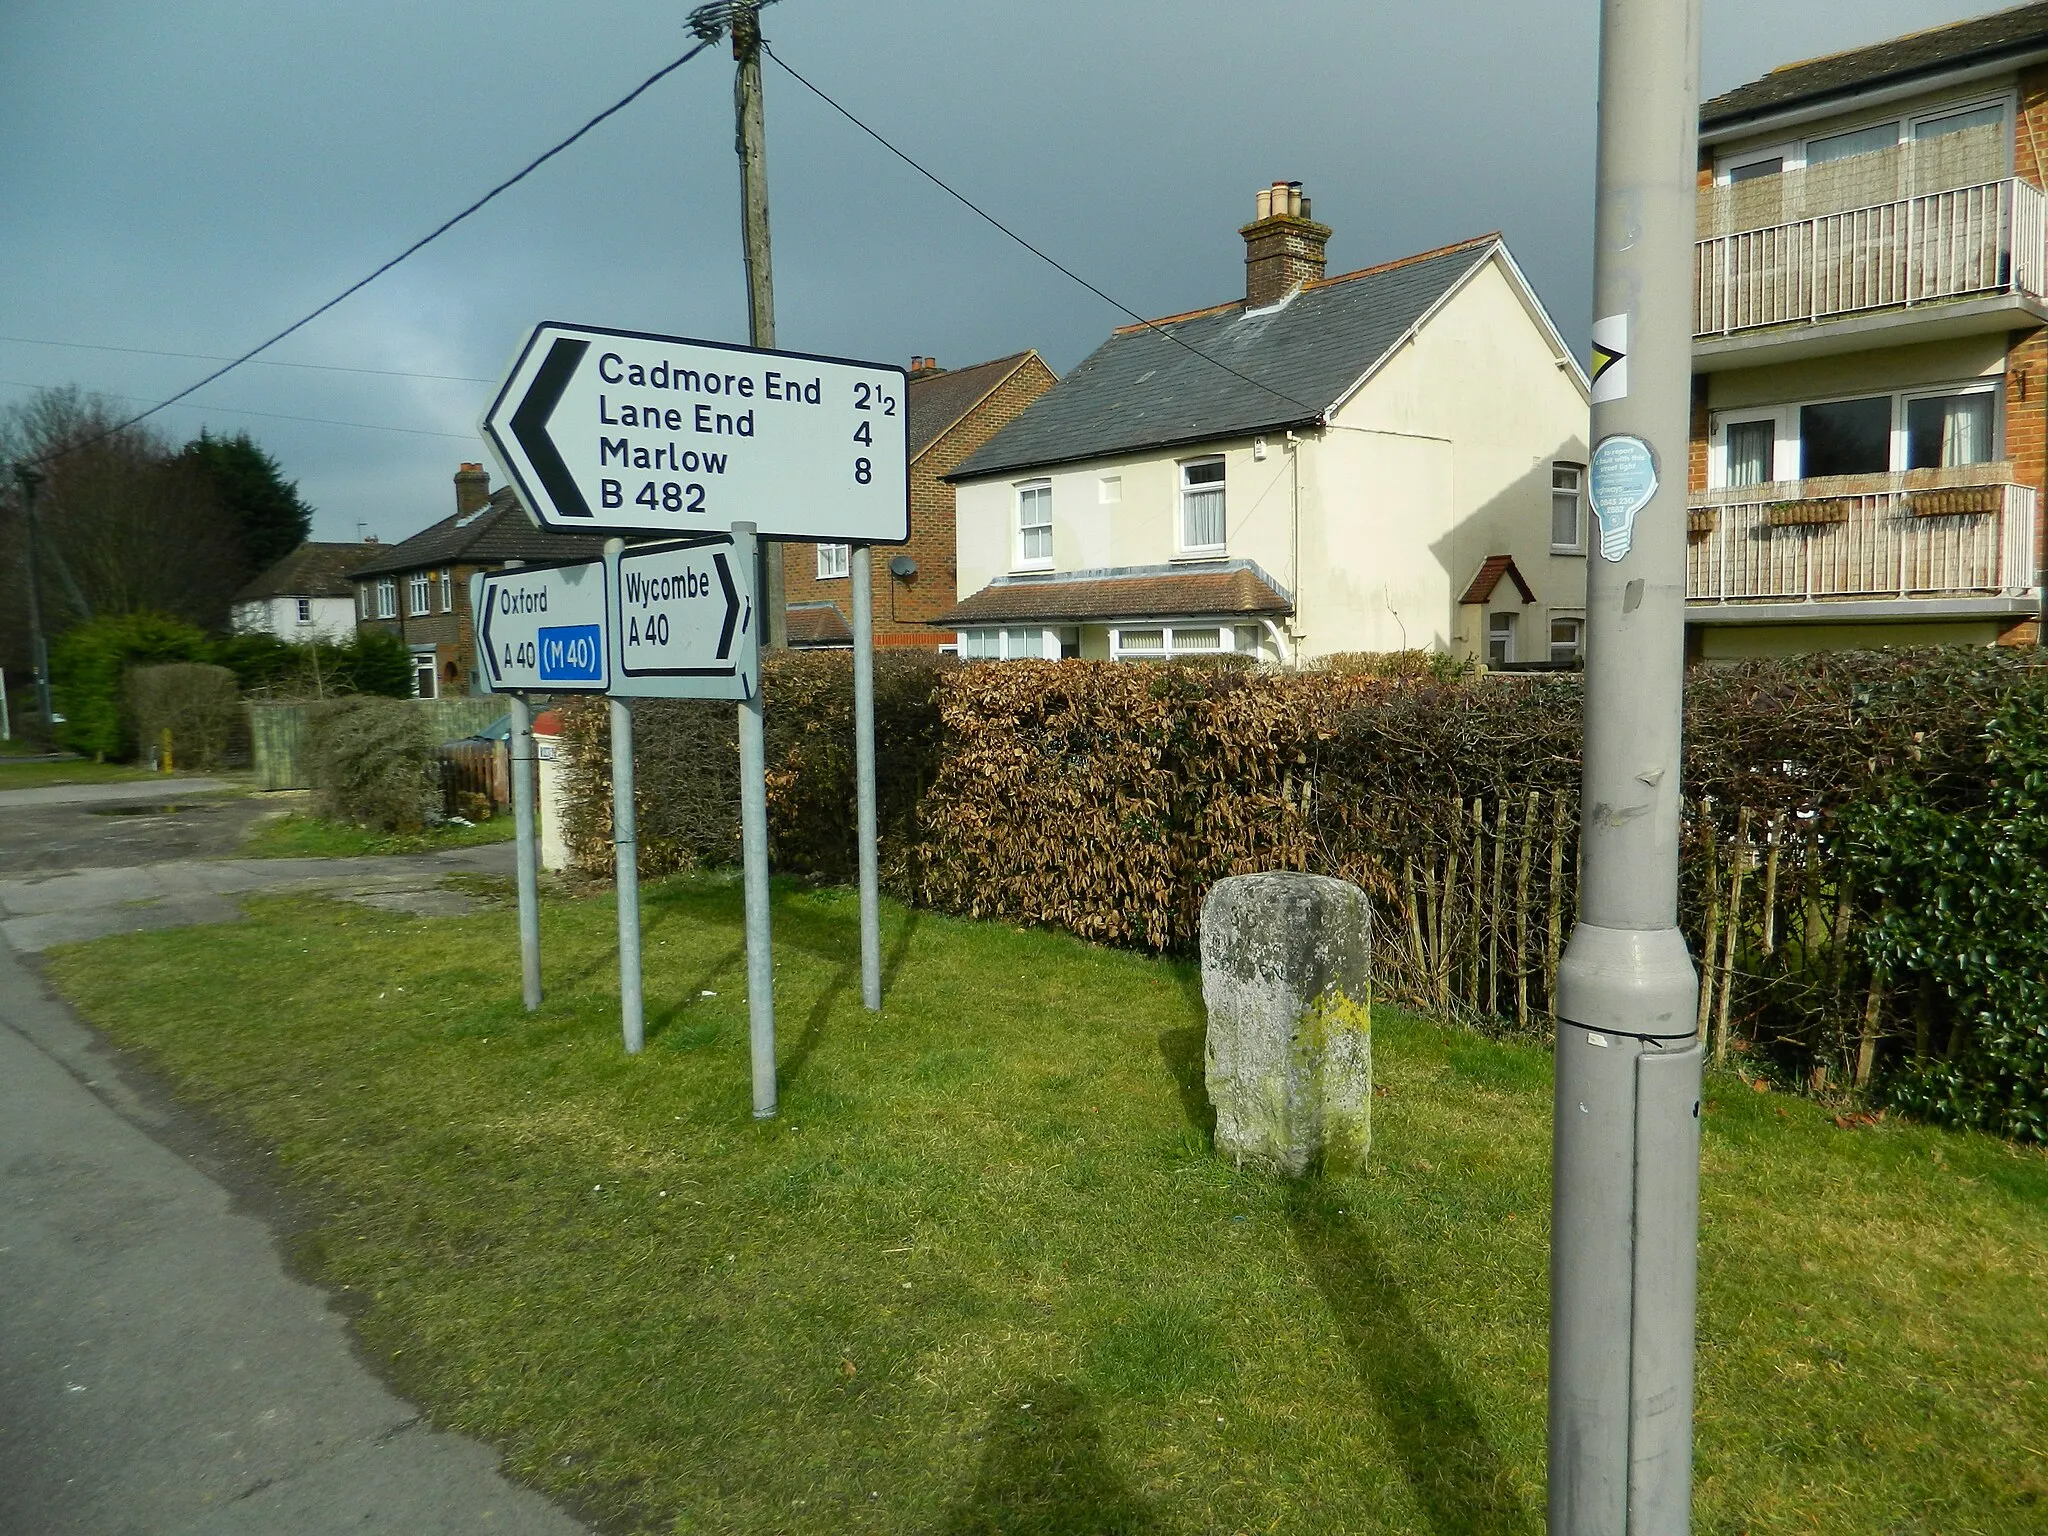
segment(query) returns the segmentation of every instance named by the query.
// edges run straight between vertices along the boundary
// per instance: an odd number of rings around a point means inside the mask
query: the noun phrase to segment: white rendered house
[[[1339,277],[1322,275],[1327,228],[1310,220],[1297,184],[1260,191],[1256,219],[1244,228],[1247,279],[1244,299],[1117,332],[957,470],[958,604],[940,618],[967,657],[1078,656],[1120,659],[1243,651],[1285,665],[1339,652],[1445,650],[1505,664],[1575,664],[1583,636],[1587,520],[1582,491],[1588,421],[1587,379],[1499,237],[1491,235]]]

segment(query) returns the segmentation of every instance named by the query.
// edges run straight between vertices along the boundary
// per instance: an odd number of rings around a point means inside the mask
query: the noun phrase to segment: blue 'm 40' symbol
[[[601,680],[603,655],[600,625],[582,625],[539,629],[538,675],[542,682],[595,682]]]

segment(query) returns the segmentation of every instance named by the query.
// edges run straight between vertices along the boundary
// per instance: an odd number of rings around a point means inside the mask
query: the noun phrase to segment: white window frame
[[[1052,483],[1048,477],[1015,483],[1013,522],[1014,531],[1013,551],[1014,569],[1022,571],[1051,569],[1053,565],[1053,531]],[[1029,553],[1026,536],[1043,529],[1045,551],[1040,554]],[[1028,499],[1034,510],[1043,510],[1043,521],[1026,524],[1024,518]]]
[[[1586,620],[1582,610],[1551,610],[1546,628],[1549,636],[1548,657],[1552,666],[1567,665],[1583,660],[1585,652]],[[1576,634],[1571,657],[1560,663],[1557,654],[1558,644],[1555,633],[1556,626],[1561,623],[1569,623],[1575,626]]]
[[[374,585],[369,582],[360,582],[358,586],[357,610],[359,619],[367,619],[373,616],[374,596]]]
[[[298,624],[309,624],[313,622],[312,605],[311,599],[306,597],[295,598],[295,619]]]
[[[415,617],[428,616],[431,611],[431,581],[429,572],[420,571],[409,574],[407,585],[408,615]]]
[[[2007,129],[2003,178],[2014,174],[2014,134],[2010,131],[2017,120],[2017,93],[2009,91],[1997,94],[1962,97],[1909,112],[1872,112],[1844,123],[1832,123],[1801,138],[1765,146],[1758,146],[1717,158],[1714,179],[1717,186],[1731,185],[1733,171],[1771,158],[1781,159],[1784,173],[1808,169],[1808,146],[1811,142],[1882,125],[1889,121],[1897,126],[1895,145],[1913,144],[1922,125],[1961,114],[1996,107],[2002,111]]]
[[[1178,461],[1176,467],[1177,503],[1175,526],[1175,544],[1179,557],[1216,558],[1226,554],[1228,546],[1227,460],[1223,454],[1209,454]],[[1213,492],[1222,502],[1221,537],[1213,543],[1193,544],[1188,539],[1189,499],[1193,495],[1207,496]],[[1190,485],[1189,474],[1194,469],[1212,465],[1224,469],[1223,479]]]
[[[452,571],[444,570],[439,573],[438,584],[439,611],[443,613],[453,612],[453,588]]]
[[[1582,555],[1586,553],[1586,465],[1572,461],[1560,460],[1552,462],[1551,508],[1552,530],[1551,554]],[[1573,493],[1575,501],[1575,537],[1570,543],[1560,543],[1555,540],[1555,518],[1557,501],[1560,493],[1567,488],[1557,484],[1559,474],[1568,471],[1576,478]]]
[[[1003,626],[983,625],[958,632],[956,639],[957,653],[964,660],[1008,661],[1021,659],[1060,660],[1062,655],[1061,634],[1059,629],[1037,624]],[[994,635],[995,655],[975,654],[973,637]],[[1036,634],[1037,650],[1028,649],[1027,636]]]
[[[816,546],[816,575],[818,580],[845,579],[849,577],[850,565],[850,545],[842,543],[821,543]]]
[[[1708,481],[1710,490],[1730,490],[1727,429],[1731,424],[1767,420],[1775,422],[1773,481],[1792,481],[1805,478],[1799,424],[1801,411],[1810,406],[1881,397],[1890,399],[1892,416],[1887,470],[1872,473],[1904,473],[1909,447],[1906,410],[1910,401],[1964,394],[1986,394],[1992,396],[1992,442],[1989,463],[2001,462],[2006,452],[2006,413],[2001,402],[2003,374],[1896,388],[1825,396],[1751,408],[1732,408],[1714,412],[1710,419]]]
[[[1489,667],[1509,665],[1519,660],[1517,638],[1520,628],[1519,621],[1520,615],[1510,610],[1489,610],[1487,614],[1486,647],[1486,662]],[[1494,642],[1497,637],[1506,640],[1499,661],[1494,660]]]
[[[1212,616],[1120,622],[1110,626],[1108,636],[1110,659],[1117,661],[1205,658],[1235,654],[1261,657],[1258,626],[1244,624],[1234,616]],[[1178,636],[1186,631],[1215,632],[1219,640],[1216,646],[1189,647],[1179,642]],[[1157,649],[1130,648],[1123,637],[1129,632],[1158,633],[1162,642]],[[1253,642],[1248,649],[1239,643],[1249,633]]]
[[[397,582],[395,577],[387,576],[378,580],[376,584],[377,602],[376,616],[380,619],[393,619],[397,617]]]
[[[434,699],[440,696],[439,662],[437,649],[430,647],[414,647],[411,652],[413,696],[420,699]],[[431,681],[433,693],[420,692],[420,679],[423,671]]]

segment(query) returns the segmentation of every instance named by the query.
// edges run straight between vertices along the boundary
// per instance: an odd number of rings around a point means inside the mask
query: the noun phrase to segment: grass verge
[[[248,924],[114,938],[54,955],[53,978],[95,1021],[270,1148],[331,1212],[309,1261],[360,1304],[360,1334],[440,1423],[494,1440],[519,1476],[593,1504],[619,1529],[713,1532],[1533,1533],[1542,1529],[1549,1088],[1547,1054],[1379,1011],[1375,1163],[1365,1176],[1286,1187],[1227,1167],[1207,1147],[1199,987],[1187,968],[1034,933],[888,909],[886,1010],[860,1010],[854,901],[844,892],[777,889],[782,1117],[750,1120],[738,885],[685,878],[646,891],[647,1052],[630,1060],[618,1048],[612,904],[602,898],[544,906],[548,1005],[520,1011],[511,914],[427,922],[307,900],[256,903]],[[1696,1528],[1703,1532],[2037,1532],[2048,1519],[2048,1159],[1989,1140],[1893,1123],[1841,1130],[1820,1107],[1713,1078],[1705,1122]]]
[[[476,824],[436,826],[418,834],[390,834],[312,815],[295,813],[259,823],[237,856],[287,858],[411,854],[510,841],[516,832],[513,818],[507,814]]]
[[[159,778],[168,788],[177,786],[178,777],[158,774],[145,768],[115,763],[97,763],[81,758],[62,758],[46,761],[0,762],[0,791],[51,786],[124,782]]]

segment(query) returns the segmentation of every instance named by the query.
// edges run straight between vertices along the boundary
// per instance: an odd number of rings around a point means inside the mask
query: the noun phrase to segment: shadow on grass
[[[989,1421],[986,1446],[973,1485],[948,1511],[937,1527],[940,1536],[1166,1536],[1167,1530],[1148,1501],[1133,1492],[1106,1456],[1089,1399],[1066,1383],[1041,1381],[1015,1392],[999,1406]]]
[[[1286,1209],[1297,1248],[1340,1329],[1419,1503],[1439,1536],[1534,1536],[1536,1528],[1511,1486],[1507,1472],[1452,1371],[1417,1322],[1405,1292],[1356,1219],[1339,1210],[1330,1191],[1309,1183],[1289,1193]]]
[[[1158,1049],[1179,1095],[1184,1114],[1189,1124],[1213,1144],[1217,1115],[1206,1091],[1206,1032],[1201,1026],[1189,1026],[1163,1032],[1157,1038]]]
[[[713,983],[733,968],[744,963],[746,946],[742,943],[711,963],[695,981],[683,989],[678,1000],[671,1001],[667,1007],[649,1017],[646,1024],[646,1038],[651,1043],[682,1016]]]

